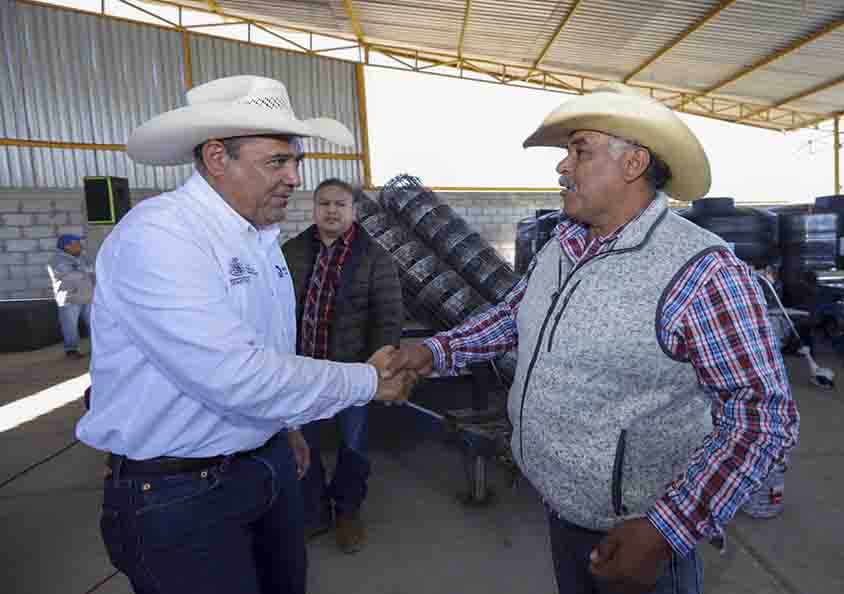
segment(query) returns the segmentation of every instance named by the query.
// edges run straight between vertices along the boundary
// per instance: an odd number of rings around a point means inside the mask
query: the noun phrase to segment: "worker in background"
[[[58,309],[58,314],[66,357],[73,359],[81,359],[79,321],[83,320],[86,326],[90,328],[90,306],[93,295],[95,280],[94,267],[82,253],[81,236],[63,233],[57,240],[56,252],[47,267]]]
[[[128,153],[136,162],[154,165],[194,164],[195,172],[181,187],[140,203],[108,235],[99,253],[93,325],[91,408],[76,427],[79,440],[108,454],[108,474],[105,479],[101,531],[111,561],[140,593],[173,594],[237,593],[242,594],[302,594],[305,590],[305,549],[301,491],[296,477],[304,462],[293,453],[287,429],[378,399],[393,401],[406,398],[412,374],[382,377],[392,347],[376,352],[367,363],[338,363],[295,355],[296,324],[294,291],[287,264],[278,246],[279,226],[293,190],[301,184],[302,137],[316,137],[340,144],[352,143],[350,131],[332,119],[298,120],[282,82],[255,76],[236,76],[210,81],[187,92],[188,106],[161,114],[136,129],[128,141]]]
[[[313,225],[284,244],[283,251],[290,270],[296,295],[298,327],[297,353],[309,357],[349,362],[365,361],[380,348],[386,345],[399,346],[403,317],[402,292],[397,271],[389,254],[371,239],[365,230],[356,222],[355,189],[341,179],[328,179],[319,184],[313,195]],[[310,449],[310,467],[303,480],[306,534],[312,536],[328,531],[334,522],[338,547],[345,553],[354,553],[363,546],[365,537],[360,508],[366,496],[370,465],[367,442],[367,406],[352,406],[341,411],[334,417],[340,438],[336,464],[331,481],[327,482],[320,447],[320,421],[308,423],[301,429]]]
[[[518,364],[508,403],[514,459],[547,505],[552,553],[559,593],[625,592],[702,593],[702,563],[695,549],[701,540],[723,540],[724,528],[735,512],[797,442],[799,419],[768,319],[765,298],[750,269],[738,259],[721,239],[674,214],[667,205],[669,197],[686,202],[706,194],[710,186],[709,161],[696,136],[665,106],[618,84],[569,100],[549,114],[524,145],[562,147],[566,154],[558,166],[565,220],[531,264],[525,276],[496,307],[395,357],[390,369],[453,370],[518,348]]]

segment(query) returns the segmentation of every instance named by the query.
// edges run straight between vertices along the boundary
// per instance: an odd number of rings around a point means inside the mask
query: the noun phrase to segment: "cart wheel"
[[[842,335],[842,329],[836,319],[830,316],[825,317],[821,325],[824,333],[827,338],[832,339],[836,338]]]

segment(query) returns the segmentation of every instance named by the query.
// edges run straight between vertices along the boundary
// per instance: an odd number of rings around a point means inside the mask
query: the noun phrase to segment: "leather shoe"
[[[355,513],[343,516],[338,516],[336,520],[336,535],[337,545],[340,550],[348,555],[360,551],[363,547],[365,538],[363,526],[359,513]]]
[[[317,537],[330,531],[332,527],[332,510],[330,506],[326,506],[319,515],[317,521],[312,523],[307,523],[305,527],[305,538],[307,542]]]

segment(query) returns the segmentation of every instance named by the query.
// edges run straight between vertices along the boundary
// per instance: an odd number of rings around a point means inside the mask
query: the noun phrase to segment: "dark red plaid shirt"
[[[328,359],[329,339],[329,329],[333,318],[336,294],[338,290],[343,266],[351,252],[351,246],[356,233],[356,225],[354,224],[330,246],[326,246],[319,237],[318,230],[314,234],[315,249],[318,251],[305,298],[301,325],[300,350],[302,355],[320,359]]]

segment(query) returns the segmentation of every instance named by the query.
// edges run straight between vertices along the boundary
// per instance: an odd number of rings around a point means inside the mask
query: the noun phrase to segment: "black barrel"
[[[523,275],[526,271],[535,255],[551,237],[554,230],[561,220],[561,212],[557,210],[537,210],[534,216],[521,219],[517,225],[515,267],[517,273]]]
[[[468,282],[483,298],[492,303],[498,303],[517,281],[519,277],[504,259],[448,205],[442,202],[434,192],[424,187],[418,178],[403,174],[388,181],[381,191],[379,201],[423,242]]]
[[[537,221],[537,231],[535,253],[539,252],[552,237],[557,226],[564,218],[560,210],[539,210],[536,211]]]
[[[838,240],[839,217],[834,211],[818,212],[810,205],[776,208],[779,224],[780,250],[782,255],[781,276],[783,284],[783,295],[785,304],[792,307],[809,307],[814,283],[812,272],[832,269],[836,267]]]
[[[837,248],[836,267],[839,269],[844,269],[844,195],[833,195],[823,196],[815,198],[815,212],[831,212],[838,215],[837,239]]]
[[[0,352],[18,352],[39,349],[62,341],[58,317],[58,309],[54,299],[21,299],[17,300],[0,300]]]
[[[535,253],[536,227],[536,216],[531,216],[521,219],[517,224],[516,230],[515,251],[515,273],[523,275],[526,271]]]
[[[714,197],[695,200],[690,207],[680,212],[680,215],[701,227],[717,235],[729,244],[738,258],[756,268],[763,268],[774,263],[778,255],[776,240],[777,236],[777,221],[775,216],[764,210],[742,207],[736,207],[733,198],[725,197]]]

